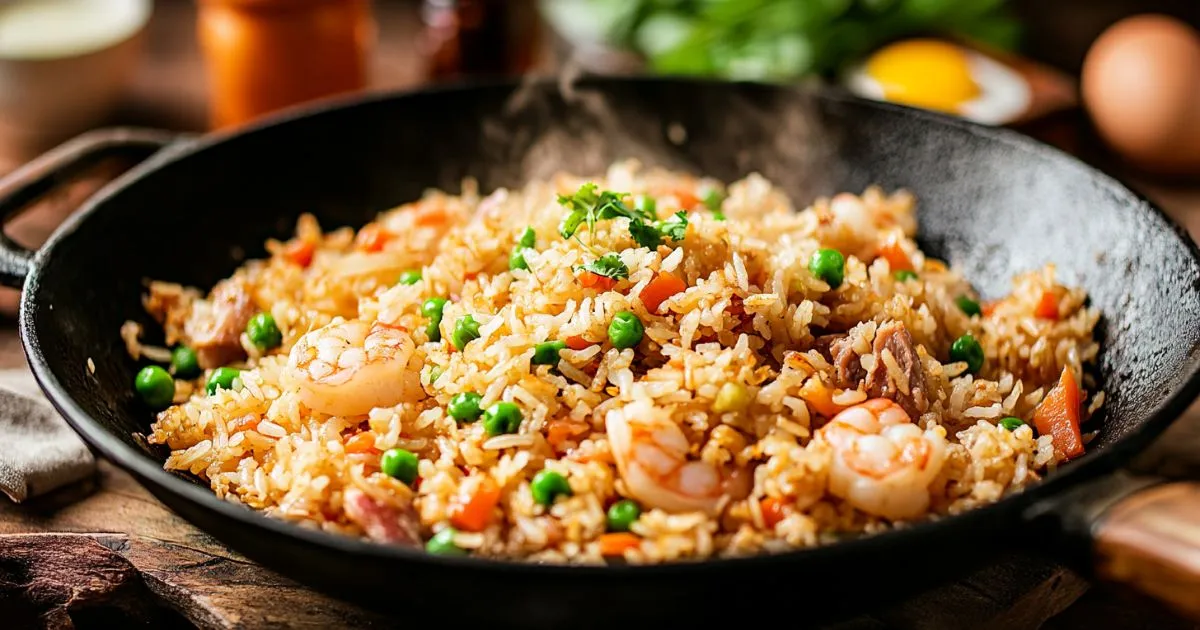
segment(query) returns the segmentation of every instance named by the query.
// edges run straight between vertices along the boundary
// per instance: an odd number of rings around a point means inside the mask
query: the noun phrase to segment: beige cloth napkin
[[[0,490],[14,501],[20,502],[85,478],[94,472],[96,464],[94,457],[84,443],[42,395],[30,373],[24,369],[0,370]]]

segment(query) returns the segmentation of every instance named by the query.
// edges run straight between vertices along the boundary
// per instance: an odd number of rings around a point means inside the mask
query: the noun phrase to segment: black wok
[[[80,138],[10,177],[0,209],[7,216],[80,165],[110,154],[154,155],[96,195],[35,254],[3,240],[2,281],[23,290],[20,325],[29,362],[49,398],[95,450],[132,473],[167,505],[245,555],[325,591],[397,612],[398,620],[435,613],[450,621],[476,618],[525,626],[662,620],[678,623],[792,610],[798,623],[875,606],[1021,547],[1038,549],[1085,567],[1099,561],[1102,575],[1128,581],[1189,611],[1200,609],[1199,549],[1180,541],[1200,530],[1200,502],[1193,486],[1130,478],[1115,472],[1183,411],[1200,389],[1200,252],[1158,209],[1113,180],[1050,148],[1013,133],[901,108],[783,87],[682,80],[584,80],[564,92],[555,83],[503,84],[379,96],[311,109],[228,135],[182,140],[140,130],[118,130]],[[216,499],[203,484],[162,471],[163,453],[149,449],[136,436],[153,418],[132,396],[131,382],[138,365],[127,356],[117,332],[131,318],[153,327],[138,302],[147,276],[209,287],[248,257],[262,256],[264,238],[288,236],[299,213],[314,212],[326,227],[364,224],[374,213],[416,197],[429,185],[456,191],[464,175],[477,177],[483,191],[564,170],[593,174],[622,156],[730,180],[756,170],[784,187],[796,202],[876,183],[917,193],[923,247],[962,270],[988,298],[1007,292],[1012,274],[1054,261],[1064,282],[1082,285],[1104,314],[1098,376],[1109,395],[1091,451],[1038,485],[983,509],[870,537],[780,555],[645,567],[556,567],[431,556],[307,530]]]

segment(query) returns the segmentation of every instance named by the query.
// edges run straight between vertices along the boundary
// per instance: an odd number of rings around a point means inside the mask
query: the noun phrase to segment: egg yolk
[[[980,90],[971,73],[967,57],[961,48],[949,43],[933,40],[910,40],[891,44],[874,53],[868,61],[865,70],[868,75],[880,84],[885,100],[954,114],[958,114],[961,105],[979,96]]]

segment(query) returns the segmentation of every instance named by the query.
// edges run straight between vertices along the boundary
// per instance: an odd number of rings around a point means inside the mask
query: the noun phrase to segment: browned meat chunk
[[[841,335],[828,342],[828,355],[835,369],[835,386],[842,389],[854,389],[864,384],[866,393],[873,398],[888,398],[900,404],[914,419],[928,409],[926,377],[912,337],[902,323],[891,321],[880,325],[876,332],[872,349],[875,360],[870,371],[863,368],[860,354],[853,349],[853,336]],[[898,378],[892,378],[888,368],[889,360],[884,356],[886,352],[898,368]]]
[[[894,400],[914,419],[928,409],[926,376],[912,337],[902,323],[892,321],[881,325],[877,331],[873,345],[875,363],[866,375],[867,393],[872,397],[882,397]],[[898,368],[894,373],[889,368],[889,363]]]
[[[344,507],[347,517],[362,528],[367,537],[376,542],[406,546],[415,546],[420,542],[418,518],[411,506],[406,509],[385,505],[368,496],[364,491],[351,487],[344,492]]]
[[[830,358],[836,370],[835,381],[836,386],[843,389],[849,389],[856,388],[866,377],[866,370],[862,367],[859,355],[852,348],[852,338],[848,336],[842,336],[830,344]]]
[[[185,333],[197,355],[201,367],[208,369],[219,367],[245,356],[239,339],[249,320],[257,312],[246,281],[236,277],[220,282],[214,287],[210,300],[195,302],[185,326]]]
[[[202,297],[196,289],[185,288],[178,284],[156,281],[150,283],[148,292],[143,302],[148,313],[163,326],[166,346],[173,346],[183,338],[185,326],[191,314],[193,303]]]

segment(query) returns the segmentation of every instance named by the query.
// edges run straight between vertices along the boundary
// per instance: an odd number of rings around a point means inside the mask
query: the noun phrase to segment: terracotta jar
[[[368,60],[375,38],[375,25],[369,0],[199,0],[198,38],[205,61],[210,91],[210,124],[214,129],[234,126],[287,107],[315,99],[364,89],[368,82]]]

